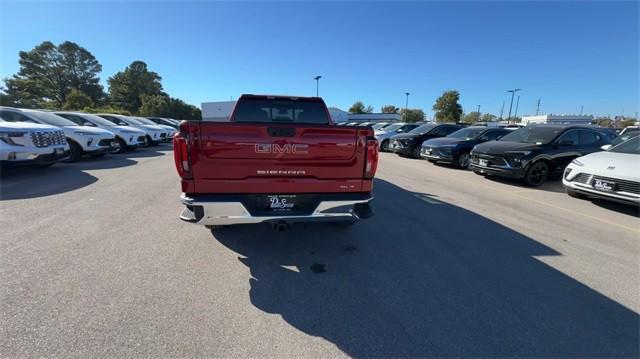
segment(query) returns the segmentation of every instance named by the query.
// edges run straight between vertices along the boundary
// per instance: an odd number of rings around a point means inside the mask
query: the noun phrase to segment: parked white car
[[[173,136],[177,131],[176,129],[170,126],[162,124],[157,123],[149,119],[140,117],[132,117],[135,119],[143,123],[143,124],[157,126],[162,128],[167,131],[166,132],[164,136],[163,142],[167,142],[171,140]]]
[[[66,140],[64,132],[60,129],[52,126],[37,124],[26,122],[8,122],[4,121],[5,115],[0,118],[0,166],[34,165],[41,167],[46,167],[51,165],[58,161],[68,157],[70,150]]]
[[[97,115],[107,120],[123,126],[128,126],[136,128],[145,131],[146,137],[142,146],[147,147],[153,144],[157,144],[164,140],[166,136],[166,131],[162,128],[156,125],[148,125],[141,122],[132,117],[128,116],[121,115],[115,114],[99,114]]]
[[[401,122],[399,123],[395,123],[381,130],[375,131],[374,135],[378,142],[380,147],[380,151],[389,151],[390,138],[396,134],[408,132],[417,127],[423,123],[405,123]]]
[[[84,154],[96,157],[103,156],[114,148],[115,135],[107,130],[85,126],[80,126],[66,119],[49,112],[35,110],[2,108],[0,111],[4,113],[12,111],[16,112],[11,116],[15,121],[30,122],[48,125],[58,127],[63,130],[70,148],[70,160],[75,161],[80,160]]]
[[[605,151],[598,152],[574,159],[565,169],[563,177],[563,184],[570,196],[575,197],[595,197],[615,201],[640,205],[640,136],[636,136]]]
[[[130,126],[121,126],[96,115],[83,113],[59,111],[61,112],[54,112],[55,114],[79,125],[100,128],[112,132],[115,136],[116,143],[113,152],[118,153],[122,153],[127,150],[131,150],[145,143],[146,137],[146,132]]]
[[[148,117],[146,118],[150,120],[156,124],[161,125],[165,125],[169,126],[173,128],[177,131],[179,127],[179,122],[175,120],[166,118],[154,117]]]

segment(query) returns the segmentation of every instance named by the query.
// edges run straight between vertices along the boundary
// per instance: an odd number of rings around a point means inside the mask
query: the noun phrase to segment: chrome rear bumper
[[[200,225],[221,225],[267,223],[279,223],[283,222],[290,223],[323,221],[330,222],[338,222],[355,221],[373,216],[369,204],[373,198],[372,194],[348,193],[342,194],[341,193],[324,195],[312,213],[305,215],[293,215],[259,216],[252,215],[243,203],[239,199],[211,196],[189,196],[182,193],[181,200],[185,207],[179,216],[181,220]]]

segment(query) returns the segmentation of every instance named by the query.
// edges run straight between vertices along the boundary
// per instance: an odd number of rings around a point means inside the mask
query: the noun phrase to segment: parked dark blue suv
[[[421,149],[420,156],[432,162],[441,162],[452,163],[461,168],[467,168],[470,160],[470,153],[474,146],[484,142],[498,139],[512,131],[497,127],[474,126],[461,129],[445,137],[429,139],[422,144]]]

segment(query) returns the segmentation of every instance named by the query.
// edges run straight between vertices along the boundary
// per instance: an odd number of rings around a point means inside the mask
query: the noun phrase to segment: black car
[[[558,125],[536,125],[515,130],[496,141],[485,142],[474,147],[471,153],[471,161],[469,167],[478,174],[491,175],[521,179],[529,186],[538,186],[545,182],[550,174],[560,174],[569,162],[577,157],[601,150],[601,146],[609,143],[612,139],[609,134],[596,128],[584,126]]]
[[[420,156],[432,162],[441,162],[452,163],[461,168],[467,168],[470,160],[470,153],[474,146],[481,143],[498,139],[513,131],[496,127],[474,126],[463,128],[443,138],[433,138],[422,143]]]
[[[444,137],[464,127],[456,124],[440,124],[426,123],[406,133],[403,133],[392,136],[389,145],[389,150],[398,154],[410,156],[416,158],[420,158],[420,152],[422,143],[426,140],[440,137]]]

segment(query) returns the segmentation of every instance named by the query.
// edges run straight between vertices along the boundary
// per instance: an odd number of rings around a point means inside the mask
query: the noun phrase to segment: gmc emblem
[[[255,144],[255,153],[261,153],[284,154],[308,154],[308,145],[304,144],[286,144],[282,145],[276,144]]]

